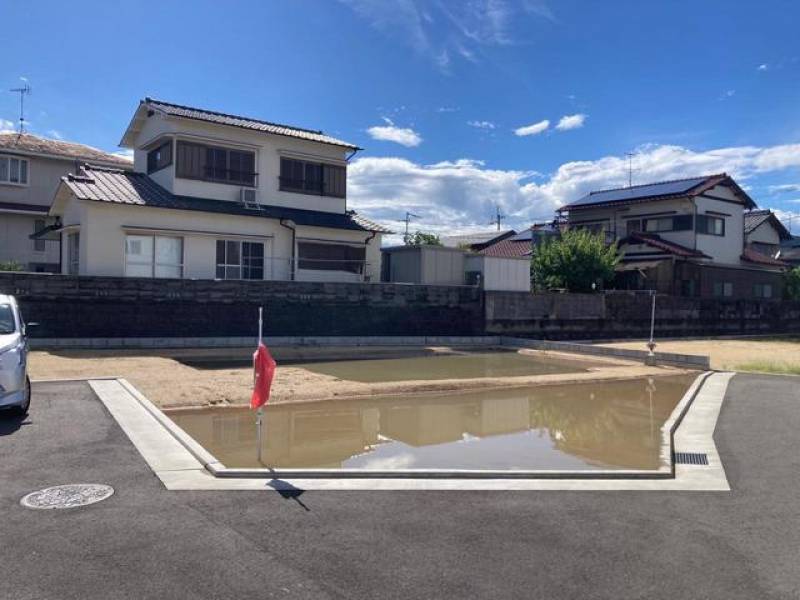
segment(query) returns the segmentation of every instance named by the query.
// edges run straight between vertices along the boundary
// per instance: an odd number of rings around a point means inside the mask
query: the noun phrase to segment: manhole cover
[[[107,485],[99,484],[71,484],[51,487],[33,492],[23,497],[20,502],[22,506],[33,509],[58,509],[79,507],[96,503],[106,499],[114,493],[113,488]]]

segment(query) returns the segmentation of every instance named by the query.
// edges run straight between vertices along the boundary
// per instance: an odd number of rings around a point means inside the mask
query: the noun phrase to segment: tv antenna
[[[497,231],[500,231],[501,225],[502,220],[506,219],[507,217],[501,214],[499,204],[496,204],[496,211],[494,219],[489,222],[489,224],[496,224],[497,228]]]
[[[629,152],[624,155],[628,158],[628,188],[632,187],[632,172],[633,174],[632,161],[633,157],[636,156],[636,153]]]
[[[23,134],[25,131],[24,106],[24,102],[25,96],[30,94],[32,90],[29,84],[25,83],[22,87],[10,89],[11,92],[20,94],[20,106],[19,129],[19,135]]]
[[[400,221],[405,223],[405,232],[404,237],[407,238],[409,234],[409,225],[412,218],[421,218],[420,216],[413,213],[407,211],[404,219]]]

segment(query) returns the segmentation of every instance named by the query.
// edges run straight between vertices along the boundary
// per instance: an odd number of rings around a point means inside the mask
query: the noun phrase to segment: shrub
[[[13,261],[0,262],[0,271],[14,271],[16,272],[23,271],[23,266],[19,263]]]
[[[417,231],[417,233],[404,235],[404,243],[407,245],[422,245],[443,246],[438,235]]]
[[[800,267],[796,267],[785,274],[785,294],[789,299],[800,300]]]
[[[613,279],[618,258],[616,244],[606,245],[603,234],[594,234],[584,229],[565,231],[560,238],[547,241],[535,248],[532,260],[532,276],[534,287],[538,289],[564,288],[571,292],[592,292],[592,284],[601,284]]]

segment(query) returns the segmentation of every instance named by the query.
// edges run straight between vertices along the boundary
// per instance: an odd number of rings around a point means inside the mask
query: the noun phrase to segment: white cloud
[[[453,58],[460,58],[473,63],[479,62],[483,48],[502,46],[516,43],[515,30],[520,30],[520,24],[536,19],[556,20],[544,0],[475,0],[468,2],[419,2],[415,0],[340,0],[374,28],[390,36],[398,37],[418,54],[429,59],[442,71],[449,72]]]
[[[0,119],[0,132],[10,132],[15,131],[15,123],[12,121],[4,119]]]
[[[767,71],[769,67],[768,64],[764,63],[762,64],[760,64],[757,68],[758,71]]]
[[[47,135],[52,138],[55,139],[59,140],[63,140],[63,135],[58,130],[52,129],[47,131]]]
[[[472,120],[467,122],[468,125],[475,128],[487,130],[492,130],[496,127],[494,123],[489,121],[484,121]]]
[[[398,222],[408,209],[422,216],[417,225],[422,230],[445,234],[485,230],[488,217],[492,215],[497,204],[508,217],[507,225],[519,230],[534,221],[551,219],[555,209],[594,190],[625,186],[628,178],[628,160],[626,156],[607,156],[596,160],[566,162],[547,177],[539,179],[534,170],[508,170],[488,168],[481,160],[463,159],[424,165],[400,158],[365,157],[355,160],[349,168],[348,187],[349,204],[367,216],[400,230]],[[638,148],[634,166],[637,174],[634,184],[723,172],[729,173],[742,183],[761,174],[800,168],[800,144],[787,144],[770,147],[741,146],[698,152],[676,145],[649,145]]]
[[[458,111],[460,109],[457,107],[445,106],[441,106],[436,109],[437,114],[438,113],[449,113]]]
[[[398,127],[393,124],[391,120],[384,117],[384,120],[388,125],[370,127],[367,131],[373,139],[384,141],[389,141],[400,144],[407,147],[417,147],[422,141],[422,137],[412,129]]]
[[[585,121],[588,115],[578,113],[580,114],[566,115],[561,118],[555,128],[562,131],[575,129],[583,127]]]
[[[122,149],[117,151],[111,152],[112,155],[121,158],[132,161],[134,156],[134,151],[131,149]]]
[[[546,119],[538,122],[530,125],[520,127],[514,130],[515,135],[520,136],[524,136],[537,135],[543,132],[549,128],[550,121]]]
[[[800,192],[800,183],[795,184],[770,185],[768,189],[771,193],[794,192]]]

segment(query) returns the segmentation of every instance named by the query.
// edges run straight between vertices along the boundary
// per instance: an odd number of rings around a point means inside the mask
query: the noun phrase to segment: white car
[[[26,332],[26,327],[14,297],[0,294],[0,413],[9,413],[19,416],[27,414],[30,405],[31,395],[31,387],[27,372],[27,356],[28,346]]]

